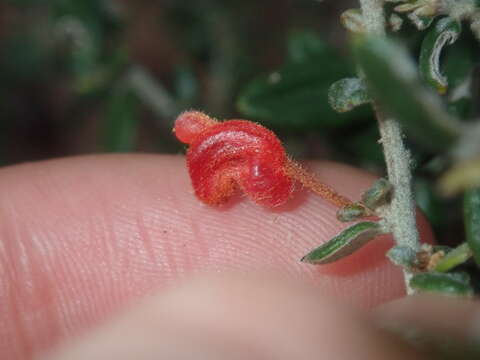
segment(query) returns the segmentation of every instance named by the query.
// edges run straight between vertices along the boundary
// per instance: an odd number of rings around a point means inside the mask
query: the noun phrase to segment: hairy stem
[[[334,189],[318,180],[316,177],[306,170],[300,165],[292,160],[289,160],[286,166],[286,170],[287,174],[295,179],[311,191],[329,202],[339,208],[342,208],[348,205],[352,205],[352,201],[336,192]]]
[[[402,132],[399,124],[395,119],[386,117],[379,108],[378,104],[374,104],[378,121],[382,144],[387,168],[388,178],[394,189],[392,200],[389,206],[385,209],[384,218],[398,246],[407,247],[413,249],[416,253],[419,249],[419,238],[415,216],[415,206],[412,193],[411,184],[410,153],[405,147],[402,138]],[[365,28],[368,33],[379,36],[385,36],[385,27],[384,0],[360,0]],[[405,280],[408,294],[413,292],[409,285],[409,280],[411,275],[408,271],[404,270]]]
[[[384,0],[360,0],[360,5],[362,10],[362,14],[365,28],[368,33],[379,35],[385,35],[385,30],[386,24],[384,12]]]

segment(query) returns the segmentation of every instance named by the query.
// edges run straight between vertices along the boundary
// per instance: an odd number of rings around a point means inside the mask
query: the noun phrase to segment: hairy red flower
[[[211,205],[217,205],[225,202],[232,196],[238,187],[248,195],[256,203],[270,207],[282,205],[289,199],[294,189],[296,180],[336,205],[343,206],[351,202],[343,197],[324,184],[320,183],[297,164],[288,158],[280,142],[273,132],[258,124],[245,120],[232,120],[221,122],[215,120],[200,112],[190,111],[182,113],[176,120],[174,130],[178,139],[190,146],[187,152],[187,164],[193,186],[197,197],[204,202]]]

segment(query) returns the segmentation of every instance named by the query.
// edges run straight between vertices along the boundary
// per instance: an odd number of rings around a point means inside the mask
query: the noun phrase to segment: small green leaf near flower
[[[360,222],[346,229],[329,241],[328,242],[313,250],[301,259],[302,262],[313,264],[325,264],[333,262],[345,257],[351,254],[372,240],[377,236],[383,233],[380,224],[375,222]]]

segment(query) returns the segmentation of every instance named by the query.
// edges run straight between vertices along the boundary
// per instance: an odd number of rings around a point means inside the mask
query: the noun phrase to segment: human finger
[[[0,170],[0,190],[3,194],[0,206],[1,235],[0,258],[0,304],[4,310],[0,316],[0,351],[6,358],[29,359],[37,352],[104,320],[129,303],[150,293],[160,290],[169,283],[198,272],[248,271],[267,270],[286,276],[311,281],[325,292],[350,301],[358,306],[369,307],[404,295],[401,273],[384,258],[384,252],[392,243],[386,238],[374,241],[355,254],[333,265],[316,267],[300,263],[299,257],[333,236],[346,225],[335,220],[335,207],[308,193],[301,193],[285,208],[273,211],[255,205],[242,198],[221,209],[205,206],[193,196],[183,157],[169,157],[152,155],[120,156],[86,157],[28,164]],[[332,163],[325,163],[313,168],[319,177],[353,200],[374,181],[374,177],[354,168]],[[428,227],[422,222],[424,237],[431,237]]]

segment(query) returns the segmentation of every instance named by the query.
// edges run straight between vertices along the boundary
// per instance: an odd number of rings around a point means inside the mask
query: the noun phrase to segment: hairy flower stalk
[[[387,168],[388,178],[394,189],[391,203],[386,207],[383,215],[387,225],[392,233],[397,246],[407,247],[417,252],[420,246],[415,214],[415,206],[412,193],[411,184],[410,153],[405,147],[402,138],[402,132],[400,126],[396,120],[385,116],[380,109],[378,104],[374,104],[375,111],[377,116],[383,149]],[[385,29],[384,0],[360,0],[360,1],[366,33],[378,36],[385,36]],[[411,275],[408,270],[404,270],[407,293],[411,294],[414,291],[409,287],[409,282]]]

